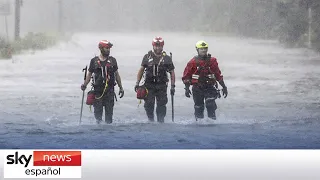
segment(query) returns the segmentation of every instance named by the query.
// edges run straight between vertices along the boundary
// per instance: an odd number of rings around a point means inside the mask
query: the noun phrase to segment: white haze
[[[43,51],[29,52],[14,56],[12,60],[0,60],[1,93],[0,100],[0,148],[193,148],[320,148],[319,119],[320,115],[319,101],[320,85],[319,55],[304,49],[286,49],[273,40],[260,40],[236,37],[227,21],[230,13],[243,12],[246,8],[235,0],[229,1],[182,1],[177,0],[165,1],[142,0],[134,1],[109,1],[83,0],[73,1],[63,1],[64,11],[63,29],[72,37],[70,41],[61,43],[54,47]],[[167,115],[164,124],[148,123],[142,104],[138,107],[138,100],[134,91],[135,77],[143,56],[151,49],[151,41],[154,36],[162,36],[165,40],[165,51],[172,52],[177,75],[175,102],[175,122],[171,122],[171,104],[170,97],[167,107]],[[82,93],[79,87],[83,81],[83,69],[94,55],[99,53],[96,45],[100,39],[110,39],[114,44],[111,53],[117,59],[125,93],[124,97],[115,103],[113,125],[96,125],[88,106],[84,106],[82,123],[79,127],[79,119]],[[218,99],[217,121],[207,119],[196,123],[193,117],[193,101],[184,96],[184,87],[181,81],[182,72],[189,59],[196,55],[194,44],[201,38],[209,43],[209,52],[217,58],[229,90],[229,96],[225,99]],[[58,29],[58,1],[46,0],[25,0],[22,9],[21,29],[22,35],[28,32],[37,32],[56,33]],[[220,33],[208,32],[207,22],[217,22],[211,27]],[[209,10],[210,6],[216,16],[206,17],[203,9]],[[253,17],[243,16],[239,20]],[[242,1],[246,4],[253,1]],[[10,31],[13,38],[13,27]],[[225,11],[228,6],[231,11]]]

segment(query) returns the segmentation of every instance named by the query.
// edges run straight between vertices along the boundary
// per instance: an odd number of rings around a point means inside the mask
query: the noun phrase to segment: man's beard
[[[200,54],[198,55],[202,58],[206,58],[207,57],[207,53],[205,54]]]
[[[201,53],[199,49],[198,52],[199,57],[204,58],[206,58],[208,54],[207,55],[207,51],[202,51]]]
[[[161,56],[162,51],[163,50],[154,50],[154,54],[159,56],[160,54]]]
[[[110,51],[107,51],[101,50],[101,54],[105,57],[108,57],[110,53]]]

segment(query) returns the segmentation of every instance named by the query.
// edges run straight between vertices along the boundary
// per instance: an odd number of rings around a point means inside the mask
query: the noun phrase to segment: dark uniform
[[[105,108],[105,122],[108,123],[112,123],[113,110],[114,104],[114,100],[115,96],[114,87],[116,84],[115,77],[115,73],[118,69],[118,67],[117,62],[115,58],[111,56],[109,56],[107,60],[104,61],[100,61],[99,57],[95,57],[91,60],[88,71],[93,73],[93,87],[95,95],[95,100],[93,105],[94,109],[94,115],[96,119],[98,122],[102,121],[103,109],[104,106]]]
[[[148,91],[147,98],[146,96],[144,107],[149,120],[154,122],[154,111],[155,101],[157,104],[156,110],[157,118],[157,122],[164,122],[164,118],[166,115],[166,105],[168,101],[167,93],[167,89],[169,80],[167,73],[171,71],[175,68],[173,63],[171,57],[164,52],[163,51],[162,56],[158,57],[151,51],[145,55],[143,59],[141,64],[145,69],[145,82],[144,84]]]

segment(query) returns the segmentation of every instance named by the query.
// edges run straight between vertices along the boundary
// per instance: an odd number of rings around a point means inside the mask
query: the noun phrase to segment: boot
[[[208,117],[214,120],[216,120],[216,113],[214,112],[212,113],[210,114],[212,115],[208,115]]]
[[[148,119],[150,122],[154,122],[154,117],[148,117]]]

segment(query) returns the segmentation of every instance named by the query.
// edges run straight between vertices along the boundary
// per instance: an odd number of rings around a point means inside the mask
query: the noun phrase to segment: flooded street
[[[84,33],[75,35],[71,41],[44,51],[38,51],[33,54],[28,52],[14,57],[13,61],[5,60],[0,61],[1,92],[0,101],[0,148],[48,148],[52,149],[61,148],[89,149],[98,148],[173,148],[178,149],[237,148],[320,148],[320,56],[304,49],[286,49],[273,41],[266,41],[226,37],[204,36],[197,34],[192,34],[176,33],[127,33],[89,34]],[[152,48],[151,41],[154,36],[162,36],[165,41],[164,51],[173,52],[173,60],[176,70],[175,122],[171,122],[171,104],[170,97],[167,106],[167,115],[164,124],[148,123],[143,106],[137,106],[139,102],[133,89],[136,81],[136,75],[141,63],[142,57]],[[97,125],[88,106],[84,105],[82,124],[79,126],[79,121],[82,93],[80,86],[83,81],[83,74],[82,70],[98,52],[97,43],[103,39],[109,39],[114,45],[110,54],[117,59],[125,93],[124,97],[115,102],[114,117],[114,123],[110,125]],[[197,41],[203,39],[209,43],[209,53],[217,58],[230,94],[226,99],[222,98],[216,101],[218,106],[216,121],[205,119],[197,123],[193,117],[193,100],[184,96],[184,86],[181,80],[183,70],[187,63],[196,53],[194,46]]]

